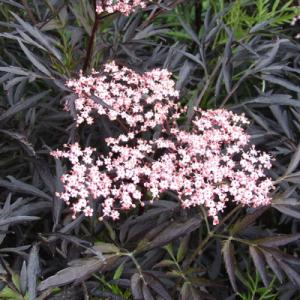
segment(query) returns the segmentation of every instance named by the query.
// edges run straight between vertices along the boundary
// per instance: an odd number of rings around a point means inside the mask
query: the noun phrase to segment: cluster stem
[[[90,65],[91,58],[92,58],[94,43],[95,42],[96,34],[100,24],[100,20],[96,11],[96,0],[92,1],[94,2],[95,13],[94,22],[89,40],[87,51],[83,67],[82,70],[85,74]]]

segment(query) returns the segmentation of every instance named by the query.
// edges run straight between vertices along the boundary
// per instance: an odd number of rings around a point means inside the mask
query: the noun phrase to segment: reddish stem
[[[94,0],[95,18],[95,19],[92,30],[88,45],[87,52],[83,67],[83,72],[84,74],[90,65],[91,57],[92,57],[93,49],[96,33],[98,29],[100,22],[99,22],[100,20],[96,11],[96,0]]]

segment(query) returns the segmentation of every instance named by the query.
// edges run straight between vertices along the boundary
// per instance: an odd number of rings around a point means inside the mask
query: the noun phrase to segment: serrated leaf
[[[156,36],[161,34],[165,34],[169,32],[171,30],[166,28],[164,29],[155,29],[154,25],[152,24],[148,26],[147,27],[140,31],[134,36],[132,40],[142,40],[150,37],[155,35]]]
[[[184,258],[186,254],[187,251],[190,238],[190,235],[186,235],[188,236],[183,237],[181,240],[177,253],[177,258],[176,256],[177,262],[181,262]]]
[[[27,272],[27,276],[28,292],[29,300],[34,300],[36,299],[37,291],[37,277],[39,273],[39,249],[37,245],[34,245],[31,250],[29,254],[28,265]]]
[[[95,251],[98,251],[102,253],[109,254],[114,254],[120,252],[120,249],[116,246],[114,244],[101,242],[96,242],[96,244],[91,248]]]
[[[27,57],[34,66],[40,71],[44,74],[50,77],[51,77],[51,74],[47,68],[39,61],[38,60],[32,52],[19,40],[18,43],[19,41],[20,46]]]
[[[265,286],[266,287],[270,286],[269,285],[269,281],[266,274],[265,267],[265,262],[263,256],[261,252],[257,247],[251,246],[250,245],[249,250],[250,254],[253,260],[254,264],[260,275]]]
[[[234,248],[231,241],[230,240],[226,240],[228,241],[225,241],[223,246],[222,249],[223,256],[227,273],[229,277],[229,280],[234,291],[237,292],[237,288],[235,272],[235,265],[234,252]]]
[[[36,47],[44,51],[47,51],[45,47],[44,47],[39,43],[36,42],[28,35],[22,30],[18,28],[16,28],[17,31],[23,39],[22,41],[25,43],[27,43]],[[19,37],[15,37],[17,38],[18,41],[19,39]]]
[[[278,261],[278,263],[281,267],[292,282],[299,287],[300,285],[300,277],[298,273],[287,264],[282,261]]]
[[[300,265],[300,260],[292,255],[285,253],[276,248],[264,248],[263,246],[259,246],[261,247],[263,251],[267,251],[268,253],[272,254],[274,258],[275,258],[277,262],[282,261],[284,261],[290,264],[296,265]]]
[[[43,198],[44,199],[48,199],[46,200],[52,201],[52,198],[48,195],[42,191],[32,185],[28,184],[18,180],[11,176],[9,176],[7,177],[11,180],[9,181],[8,181],[0,179],[0,186],[12,191],[17,192],[28,194]]]
[[[49,41],[47,36],[43,35],[37,28],[32,26],[28,23],[22,20],[18,15],[11,12],[12,14],[22,27],[34,38],[42,45],[47,49],[59,60],[61,60],[61,56],[57,49],[52,46]]]
[[[298,172],[292,173],[282,178],[283,181],[292,182],[290,183],[300,184],[300,171]]]
[[[276,247],[285,245],[292,242],[296,241],[300,239],[300,233],[298,234],[292,234],[280,235],[258,239],[253,241],[255,244],[260,245],[267,247]]]
[[[274,204],[273,207],[282,213],[286,215],[290,216],[294,218],[300,219],[300,211],[295,209],[293,206],[288,205]]]
[[[35,150],[34,149],[32,145],[28,140],[27,137],[19,133],[8,130],[1,130],[0,128],[0,132],[4,134],[17,141],[22,147],[29,156],[36,156]]]
[[[34,221],[40,220],[40,217],[32,216],[15,216],[13,217],[9,217],[2,219],[0,219],[0,226],[16,224],[25,222]]]
[[[284,175],[282,176],[286,176],[290,174],[298,167],[300,160],[300,142],[292,157],[288,166]]]
[[[256,66],[254,67],[257,69],[261,69],[271,64],[274,60],[278,52],[280,44],[279,40],[278,42],[275,43],[271,50],[272,51],[267,52],[266,57],[264,57],[258,61]]]
[[[299,93],[300,91],[300,87],[287,80],[283,79],[282,78],[271,75],[261,75],[262,79],[270,82],[274,84],[282,86],[288,89]]]
[[[205,70],[205,67],[203,63],[198,56],[192,55],[192,54],[182,50],[179,50],[180,54],[181,53],[188,58],[194,62],[198,64]]]
[[[173,251],[173,247],[172,243],[169,243],[169,244],[163,247],[168,253],[172,258],[174,256]]]
[[[155,300],[155,299],[152,294],[151,291],[148,286],[144,283],[142,283],[142,287],[143,297],[144,300]]]
[[[94,258],[87,260],[81,260],[81,262],[78,260],[75,266],[68,267],[60,271],[54,275],[41,282],[37,290],[42,291],[48,288],[62,286],[74,282],[74,281],[79,282],[89,277],[93,273],[101,269],[102,265],[109,263],[100,260],[96,258]]]
[[[225,86],[227,93],[230,93],[232,86],[232,65],[231,61],[232,53],[231,47],[232,49],[233,35],[231,31],[227,30],[228,32],[228,38],[225,47],[224,51],[224,55],[222,63],[222,70]]]
[[[182,287],[180,291],[181,296],[181,300],[191,300],[192,298],[192,293],[191,288],[192,290],[191,284],[187,282],[185,282]]]
[[[283,275],[284,275],[276,260],[274,259],[273,255],[266,251],[263,251],[263,253],[265,257],[266,261],[268,265],[282,284],[284,277]]]
[[[0,71],[3,72],[15,74],[15,75],[28,76],[32,73],[28,71],[18,67],[12,66],[8,66],[10,67],[0,67]]]
[[[124,270],[124,264],[120,264],[119,266],[114,273],[113,279],[116,280],[116,279],[120,279],[121,276]]]
[[[194,31],[190,26],[190,25],[185,22],[180,16],[178,16],[179,22],[180,20],[181,25],[183,28],[195,43],[199,46],[201,46],[201,44],[197,35]]]
[[[132,294],[135,300],[143,300],[144,298],[143,299],[142,285],[142,281],[139,274],[137,273],[136,273],[132,275],[131,280],[131,288]]]
[[[108,222],[104,221],[103,222],[103,223],[105,226],[111,239],[111,240],[115,241],[116,239],[116,233],[113,228]]]
[[[26,261],[23,261],[23,263],[20,274],[20,288],[22,295],[25,295],[27,288],[27,280],[28,282],[27,275],[27,270]]]
[[[2,122],[8,118],[12,117],[14,115],[19,112],[29,108],[35,104],[38,101],[44,97],[48,94],[49,94],[49,91],[45,91],[26,99],[22,101],[20,101],[15,105],[9,109],[4,113],[0,115],[0,122]]]
[[[285,134],[288,138],[292,139],[292,129],[290,125],[289,118],[289,117],[286,111],[281,107],[277,105],[271,105],[270,108],[275,118]]]
[[[169,226],[156,236],[151,242],[152,243],[147,243],[142,250],[149,250],[157,247],[161,247],[167,244],[174,239],[186,234],[187,234],[193,231],[199,227],[202,221],[198,218],[192,218],[187,221],[182,223],[176,222],[171,223],[170,226]]]
[[[55,160],[55,164],[56,176],[54,180],[55,190],[57,192],[63,192],[64,187],[60,179],[63,174],[63,170],[61,161],[60,160],[56,158]],[[60,217],[62,212],[63,202],[60,198],[56,196],[56,192],[54,195],[53,204],[53,214],[54,226],[53,230],[58,225]]]
[[[300,107],[300,103],[299,100],[291,99],[293,98],[289,95],[281,94],[275,94],[268,96],[269,97],[263,96],[257,97],[251,100],[243,102],[242,104],[237,105],[237,107],[246,105],[247,104],[256,104],[275,105],[279,105],[296,107]]]
[[[235,223],[230,230],[230,232],[233,236],[234,235],[244,230],[250,225],[256,221],[256,219],[260,217],[267,209],[267,207],[262,207],[257,209],[252,213],[250,213],[245,216],[237,221]]]
[[[166,289],[159,280],[159,279],[154,277],[154,276],[146,274],[144,274],[144,277],[146,281],[148,286],[159,295],[162,299],[167,300],[172,300],[172,298]]]
[[[153,268],[167,267],[176,266],[176,263],[174,261],[166,259],[167,260],[163,260],[153,266]]]

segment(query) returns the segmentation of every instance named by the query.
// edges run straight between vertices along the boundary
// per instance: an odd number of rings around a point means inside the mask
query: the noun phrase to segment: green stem
[[[202,207],[204,206],[200,206],[203,217],[206,225],[208,234],[210,234],[210,228],[207,216],[207,214],[204,208]]]
[[[187,266],[189,266],[196,258],[196,257],[202,253],[205,247],[211,239],[211,238],[215,236],[215,234],[229,218],[231,218],[241,207],[242,206],[238,205],[224,217],[222,221],[211,231],[210,231],[206,237],[202,242],[196,249],[187,262]]]
[[[216,234],[213,236],[217,237],[227,240],[229,239],[235,241],[248,245],[249,246],[254,244],[246,240],[241,239],[231,236],[219,234]]]
[[[132,260],[136,267],[141,279],[142,279],[145,285],[147,284],[145,279],[142,273],[142,269],[136,258],[134,257],[134,253],[130,252],[128,253],[120,253],[120,255],[126,256],[130,258]]]

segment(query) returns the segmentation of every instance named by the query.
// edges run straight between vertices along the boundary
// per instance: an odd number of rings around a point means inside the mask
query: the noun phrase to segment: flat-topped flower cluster
[[[99,15],[100,14],[104,12],[110,13],[119,12],[127,16],[138,7],[143,8],[145,7],[147,2],[151,2],[148,0],[149,1],[139,0],[98,0],[97,2],[96,11]]]
[[[76,80],[71,80],[67,84],[78,97],[74,104],[78,113],[77,124],[85,122],[91,124],[98,115],[104,115],[117,124],[122,124],[123,133],[116,137],[110,137],[105,140],[110,151],[108,155],[104,155],[91,148],[81,148],[79,144],[66,145],[63,151],[57,150],[52,153],[55,157],[68,159],[72,165],[69,171],[61,177],[65,190],[57,195],[71,206],[75,217],[77,213],[82,212],[87,216],[93,215],[92,203],[95,199],[102,201],[98,212],[99,218],[107,217],[117,220],[122,210],[128,210],[149,201],[157,200],[164,192],[171,192],[180,202],[183,209],[203,205],[213,219],[214,224],[219,223],[219,216],[229,202],[253,207],[270,204],[271,200],[269,194],[273,187],[273,183],[265,174],[265,170],[271,167],[271,156],[257,150],[249,144],[250,136],[244,131],[249,121],[242,115],[237,115],[230,111],[222,109],[205,111],[196,109],[190,130],[186,131],[180,128],[176,121],[184,111],[178,105],[178,93],[174,88],[169,71],[156,69],[150,72],[139,74],[125,67],[119,67],[113,62],[104,66],[100,72],[95,72],[86,77],[82,75]]]
[[[174,114],[178,109],[175,99],[178,98],[178,92],[174,88],[174,83],[171,79],[171,74],[166,70],[155,69],[149,72],[143,74],[139,74],[126,67],[119,67],[114,62],[106,64],[100,72],[94,72],[89,76],[80,75],[79,79],[67,81],[67,86],[75,91],[78,97],[75,101],[75,108],[77,112],[77,125],[85,122],[89,124],[93,124],[93,114],[106,115],[112,120],[116,120],[119,116],[130,129],[137,133],[142,130],[150,129],[160,124],[164,124],[170,114]]]

